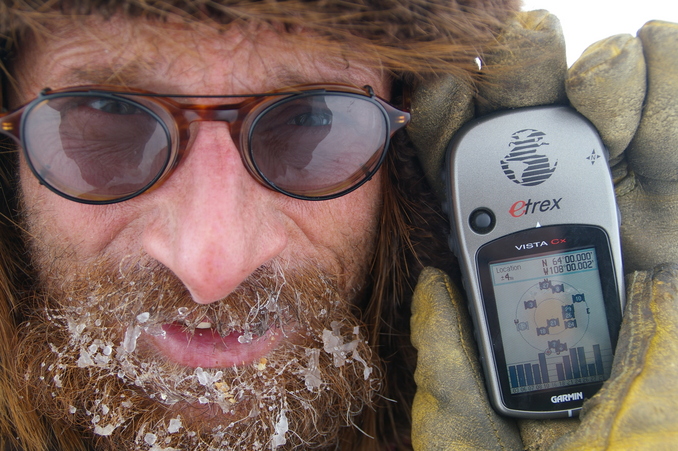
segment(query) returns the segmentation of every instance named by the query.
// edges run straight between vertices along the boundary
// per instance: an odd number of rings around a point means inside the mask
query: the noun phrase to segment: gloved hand
[[[567,82],[567,93],[572,105],[589,118],[599,131],[610,151],[616,182],[617,199],[622,215],[622,240],[626,272],[651,268],[663,262],[678,262],[678,163],[678,24],[663,22],[649,22],[638,33],[638,39],[623,35],[610,38],[590,47],[569,72]]]
[[[675,291],[678,275],[675,268],[650,269],[665,261],[678,262],[678,213],[678,25],[659,22],[648,23],[639,33],[639,38],[617,36],[592,46],[567,73],[563,41],[557,19],[543,11],[523,14],[505,28],[499,40],[500,47],[483,60],[487,67],[487,80],[475,97],[472,88],[450,76],[422,85],[413,95],[413,121],[408,130],[434,189],[443,193],[439,175],[446,143],[469,118],[495,109],[569,102],[596,125],[609,149],[621,214],[625,272],[651,269],[629,277],[629,300],[612,376],[601,393],[587,403],[579,426],[579,420],[519,421],[523,442],[522,446],[510,421],[499,417],[489,408],[475,357],[474,341],[469,337],[465,306],[447,279],[432,270],[423,272],[413,300],[412,339],[420,354],[415,378],[419,389],[413,411],[413,441],[417,449],[546,449],[560,434],[578,427],[577,432],[560,440],[556,449],[603,448],[608,445],[666,447],[678,442],[678,390],[676,386],[678,361],[678,309]]]
[[[584,405],[580,424],[578,419],[566,420],[519,421],[520,435],[513,420],[497,416],[488,403],[463,297],[445,274],[433,268],[427,268],[421,273],[412,304],[412,341],[419,353],[415,378],[418,388],[413,408],[413,425],[412,440],[415,450],[541,450],[562,451],[611,449],[646,450],[673,450],[678,442],[678,294],[678,265],[663,265],[651,271],[633,273],[628,279],[627,308],[617,347],[612,374],[602,389]]]
[[[418,350],[417,369],[415,373],[417,388],[413,409],[413,423],[412,440],[415,450],[444,450],[521,449],[521,443],[517,427],[514,423],[496,414],[488,403],[470,322],[466,316],[465,300],[457,288],[443,272],[433,268],[425,268],[421,274],[412,301],[412,343]]]

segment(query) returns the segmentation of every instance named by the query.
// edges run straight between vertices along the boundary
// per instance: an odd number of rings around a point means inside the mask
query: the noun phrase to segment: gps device
[[[605,149],[594,127],[583,117],[568,107],[548,106],[505,111],[473,121],[458,132],[449,144],[446,163],[447,208],[451,224],[450,247],[458,257],[490,398],[495,410],[504,415],[528,418],[549,418],[575,416],[586,398],[590,398],[609,376],[623,311],[624,302],[618,213]]]

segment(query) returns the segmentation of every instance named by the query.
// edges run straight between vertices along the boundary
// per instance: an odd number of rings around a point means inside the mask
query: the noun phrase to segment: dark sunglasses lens
[[[269,183],[286,192],[303,197],[330,197],[344,192],[359,184],[371,176],[379,166],[388,137],[388,122],[383,109],[372,99],[358,95],[337,93],[325,93],[297,97],[276,103],[260,116],[250,133],[250,153],[259,172]]]
[[[54,190],[71,198],[87,202],[110,202],[133,196],[148,188],[162,173],[168,162],[170,154],[170,140],[166,129],[154,113],[142,105],[125,99],[102,95],[70,95],[52,97],[33,106],[25,117],[22,132],[25,150],[31,166],[40,179]]]

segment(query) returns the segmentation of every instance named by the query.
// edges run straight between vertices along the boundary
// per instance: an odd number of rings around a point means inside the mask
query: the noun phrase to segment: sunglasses
[[[138,90],[125,90],[114,87],[87,86],[53,91],[46,88],[35,100],[0,118],[0,130],[21,145],[27,163],[40,182],[62,197],[85,204],[108,204],[127,200],[158,186],[168,177],[186,152],[192,123],[203,121],[223,121],[228,123],[231,136],[249,173],[264,186],[294,198],[309,200],[323,200],[335,198],[353,191],[371,178],[384,160],[390,137],[409,122],[409,113],[397,109],[376,96],[369,86],[361,89],[343,85],[306,85],[299,87],[262,94],[212,96],[164,95]],[[219,105],[177,102],[182,98],[246,98],[243,102]]]

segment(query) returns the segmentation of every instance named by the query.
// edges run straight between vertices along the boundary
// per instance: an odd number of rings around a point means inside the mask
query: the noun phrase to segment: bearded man
[[[456,275],[435,193],[441,143],[466,119],[480,48],[505,50],[499,31],[514,21],[515,1],[423,2],[199,2],[171,0],[156,2],[2,2],[1,27],[5,37],[5,104],[10,113],[1,119],[7,139],[3,271],[0,439],[6,449],[36,450],[312,449],[409,449],[416,355],[410,340],[410,298],[422,267],[432,265]],[[415,407],[415,446],[434,443],[419,418],[437,424],[429,410]],[[505,431],[512,446],[520,446],[514,423],[483,413],[488,428]],[[471,405],[487,412],[481,385]],[[461,427],[476,424],[468,412],[453,421]],[[443,111],[431,99],[450,103]],[[540,28],[521,21],[520,29]],[[539,98],[538,104],[565,100]]]

